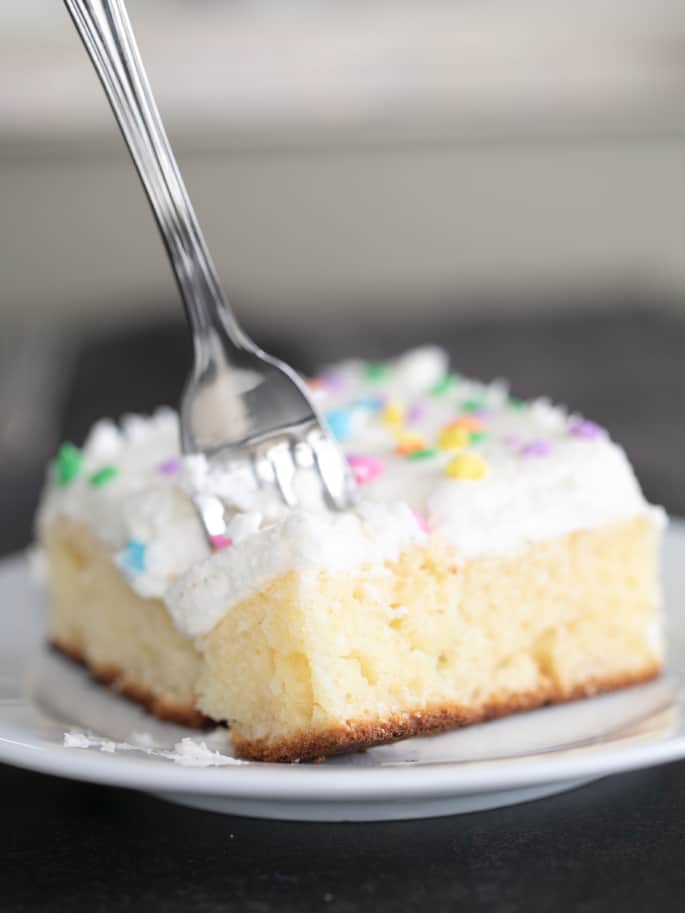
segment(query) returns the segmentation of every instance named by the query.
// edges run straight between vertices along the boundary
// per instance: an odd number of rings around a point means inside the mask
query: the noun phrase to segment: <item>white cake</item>
[[[63,448],[51,472],[38,516],[38,536],[48,553],[54,597],[50,636],[53,643],[124,693],[144,702],[161,716],[199,724],[206,718],[229,721],[234,745],[244,757],[277,760],[310,758],[452,726],[645,680],[659,673],[662,665],[656,552],[664,514],[646,503],[623,451],[597,426],[541,399],[527,404],[510,398],[504,383],[486,385],[450,374],[443,352],[424,347],[383,365],[346,361],[311,381],[312,392],[360,482],[358,507],[341,515],[324,510],[315,488],[302,479],[300,508],[287,511],[273,494],[207,466],[201,458],[179,458],[177,417],[172,411],[96,424],[82,450]],[[205,485],[220,493],[231,516],[226,547],[211,554],[187,492]]]

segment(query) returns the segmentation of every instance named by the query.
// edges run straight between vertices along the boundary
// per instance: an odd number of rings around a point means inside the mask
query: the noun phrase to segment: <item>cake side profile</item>
[[[440,732],[460,725],[647,680],[660,672],[661,660],[654,648],[655,630],[657,536],[652,522],[640,518],[590,531],[576,532],[529,548],[523,556],[473,559],[458,567],[449,552],[415,548],[379,572],[371,567],[355,578],[322,572],[310,580],[290,572],[229,612],[202,640],[203,666],[198,685],[198,703],[209,716],[233,719],[232,738],[241,756],[272,761],[327,755],[420,733]]]
[[[442,351],[427,346],[384,364],[346,361],[311,381],[311,388],[359,483],[360,499],[354,511],[330,514],[302,479],[298,509],[288,509],[247,480],[209,468],[200,458],[179,458],[177,417],[170,411],[96,425],[83,448],[63,447],[53,468],[39,512],[37,536],[48,554],[53,600],[51,639],[119,690],[147,704],[158,715],[200,725],[206,718],[229,722],[236,752],[250,759],[285,761],[319,757],[422,733],[434,733],[484,719],[647,680],[661,672],[663,652],[659,612],[658,555],[663,513],[646,503],[623,451],[597,426],[542,399],[528,403],[511,398],[504,383],[483,384],[451,374]],[[205,486],[221,495],[230,518],[224,547],[210,553],[188,494]]]
[[[104,546],[87,529],[67,520],[46,533],[45,546],[50,569],[52,600],[49,635],[52,645],[71,659],[87,666],[95,677],[125,696],[144,705],[159,718],[195,727],[201,727],[210,722],[196,707],[196,685],[201,665],[201,657],[192,640],[175,629],[163,602],[157,599],[145,599],[132,590]]]

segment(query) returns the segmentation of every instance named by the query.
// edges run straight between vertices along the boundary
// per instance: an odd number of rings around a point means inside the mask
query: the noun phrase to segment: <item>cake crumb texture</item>
[[[87,666],[94,676],[122,694],[146,706],[160,718],[191,725],[203,725],[207,720],[196,707],[195,685],[201,665],[201,657],[191,640],[175,628],[161,600],[143,598],[132,590],[106,548],[88,530],[76,523],[65,521],[50,528],[44,543],[48,555],[52,598],[49,639],[54,646],[69,657]]]
[[[414,548],[397,561],[366,569],[358,575],[286,574],[231,610],[198,644],[204,659],[197,684],[198,705],[210,718],[230,720],[232,738],[240,756],[264,760],[297,760],[389,741],[411,735],[440,731],[551,702],[562,701],[653,678],[662,666],[661,648],[652,638],[659,605],[656,565],[659,531],[649,517],[642,516],[596,529],[573,532],[509,557],[478,558],[457,566],[450,550]]]
[[[447,705],[397,714],[391,718],[353,722],[316,733],[303,733],[280,742],[267,739],[245,742],[233,732],[232,740],[238,754],[245,759],[269,762],[293,762],[299,760],[315,760],[342,753],[364,749],[416,736],[429,736],[548,705],[571,701],[643,683],[658,677],[662,666],[655,662],[650,668],[620,677],[598,677],[564,693],[551,689],[505,697],[500,701],[493,699],[486,705],[475,708],[464,708],[457,705]]]

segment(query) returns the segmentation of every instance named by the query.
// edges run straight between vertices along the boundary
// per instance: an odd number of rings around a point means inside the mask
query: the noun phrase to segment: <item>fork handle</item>
[[[101,82],[127,145],[154,214],[182,297],[195,345],[195,370],[201,372],[207,368],[217,347],[213,345],[214,334],[220,327],[234,346],[253,352],[258,348],[241,329],[225,299],[217,273],[170,145],[143,66],[123,0],[63,0]]]

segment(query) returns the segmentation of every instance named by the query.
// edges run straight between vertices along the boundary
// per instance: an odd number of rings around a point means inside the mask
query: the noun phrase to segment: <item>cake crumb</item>
[[[204,741],[197,742],[190,738],[185,738],[176,743],[172,759],[182,766],[200,767],[217,766],[224,766],[234,764],[242,764],[246,762],[222,754],[209,748]]]
[[[89,748],[91,744],[90,740],[84,733],[73,731],[64,734],[63,744],[65,748]]]
[[[203,767],[237,765],[243,765],[249,762],[225,755],[210,748],[205,740],[197,741],[189,737],[184,738],[177,742],[171,750],[159,746],[148,732],[132,732],[128,741],[117,742],[94,734],[73,730],[64,734],[64,748],[96,749],[102,752],[112,754],[116,752],[142,752],[150,756],[165,759],[186,767]],[[217,742],[217,732],[208,735],[207,741]]]
[[[132,745],[142,749],[153,749],[157,746],[155,741],[151,734],[147,732],[132,732],[128,739]]]

